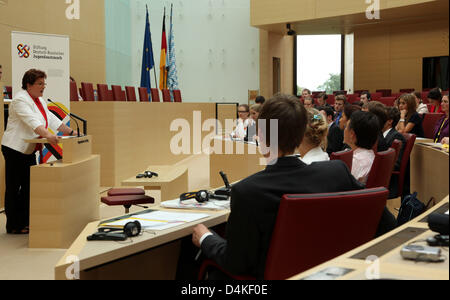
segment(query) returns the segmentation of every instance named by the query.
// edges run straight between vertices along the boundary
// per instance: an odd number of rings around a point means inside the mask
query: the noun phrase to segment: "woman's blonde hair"
[[[320,146],[324,149],[326,149],[327,145],[328,125],[322,114],[316,109],[312,108],[308,108],[307,111],[308,124],[306,128],[305,137],[309,143],[316,147]]]

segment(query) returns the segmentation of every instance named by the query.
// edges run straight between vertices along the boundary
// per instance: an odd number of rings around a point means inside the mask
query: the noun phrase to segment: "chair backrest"
[[[424,91],[421,92],[421,97],[422,101],[424,104],[428,104],[429,103],[428,99],[427,95],[428,97],[428,92]]]
[[[95,101],[95,99],[93,85],[92,83],[86,83],[82,82],[81,84],[82,92],[82,96],[84,101]]]
[[[182,102],[181,93],[181,91],[179,90],[173,90],[174,102]]]
[[[414,146],[416,138],[415,134],[404,133],[403,136],[405,137],[406,143],[401,160],[400,169],[398,173],[399,174],[398,183],[398,193],[400,193],[396,196],[401,196],[403,191],[403,187],[405,179],[406,171],[408,167],[409,163],[410,155]]]
[[[148,89],[145,87],[139,87],[138,90],[140,101],[141,102],[149,102],[149,100]]]
[[[159,91],[157,88],[152,88],[151,91],[151,101],[154,102],[160,102],[160,98]]]
[[[360,97],[356,94],[347,94],[347,102],[351,104],[353,104],[353,103],[358,101],[358,97]]]
[[[171,100],[170,91],[167,89],[163,89],[162,92],[163,98],[163,102],[171,102]]]
[[[381,98],[376,101],[378,101],[382,103],[387,106],[394,106],[394,104],[396,97],[381,97]]]
[[[76,82],[72,81],[70,81],[70,101],[72,102],[79,101],[78,92],[78,90]]]
[[[395,157],[395,161],[394,159],[395,163],[398,159],[402,145],[402,142],[400,140],[396,139],[392,142],[392,143],[390,147],[394,149],[396,154]]]
[[[135,88],[130,86],[126,86],[125,89],[126,93],[127,101],[132,102],[136,102],[137,100],[135,90]]]
[[[389,184],[392,173],[394,168],[396,153],[393,148],[389,148],[388,150],[376,153],[373,163],[368,175],[366,186],[366,188],[383,187],[389,188]]]
[[[415,89],[413,88],[403,88],[405,89],[400,89],[399,91],[401,94],[406,93],[411,93],[415,91]]]
[[[281,200],[275,225],[272,235],[266,262],[264,278],[268,280],[282,280],[302,272],[351,250],[373,239],[375,235],[388,195],[388,189],[382,188],[367,189],[345,192],[318,194],[284,195]]]
[[[383,98],[383,93],[381,92],[374,92],[376,93],[371,93],[371,100],[378,101],[382,96]]]
[[[437,121],[441,119],[444,115],[443,113],[427,113],[423,115],[423,120],[422,124],[424,132],[424,137],[427,138],[434,139],[434,132]]]
[[[113,97],[114,101],[126,101],[126,95],[124,91],[122,90],[121,86],[115,85],[111,85],[112,89]]]
[[[335,101],[335,95],[333,94],[329,95],[327,95],[327,103],[330,105],[334,105]]]
[[[342,160],[348,167],[350,171],[352,170],[353,154],[353,150],[349,149],[347,149],[345,150],[331,153],[330,158],[330,160]]]
[[[108,86],[105,84],[97,84],[98,101],[113,101],[113,97],[110,97],[108,90]]]
[[[392,90],[390,89],[377,89],[376,92],[380,92],[382,93],[382,97],[390,97],[392,92]]]
[[[10,86],[5,86],[6,92],[6,96],[9,98],[7,99],[12,99],[12,87]]]
[[[347,95],[347,91],[345,90],[336,90],[338,91],[333,91],[333,95],[340,94],[342,94]]]

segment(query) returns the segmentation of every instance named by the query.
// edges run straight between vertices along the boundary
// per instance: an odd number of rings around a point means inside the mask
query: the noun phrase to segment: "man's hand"
[[[200,225],[195,226],[193,230],[192,240],[193,244],[199,248],[200,248],[200,238],[206,233],[210,232],[207,227],[202,224],[198,224]]]

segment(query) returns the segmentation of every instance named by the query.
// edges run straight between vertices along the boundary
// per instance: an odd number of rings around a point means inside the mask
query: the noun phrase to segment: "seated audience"
[[[335,98],[335,102],[334,106],[335,112],[335,123],[338,125],[343,112],[344,107],[347,103],[346,96],[341,94],[342,95],[337,95]]]
[[[334,112],[332,108],[326,106],[318,108],[318,109],[326,118],[328,126],[327,142],[327,146],[326,151],[330,156],[332,152],[337,152],[342,150],[344,146],[343,141],[343,131],[339,127],[334,121]]]
[[[307,110],[307,118],[308,122],[305,133],[304,138],[299,148],[299,152],[301,156],[301,160],[307,164],[319,161],[328,161],[329,157],[327,153],[322,149],[326,149],[327,138],[328,130],[328,126],[326,120],[320,112],[315,109],[311,108]]]
[[[427,96],[429,102],[433,104],[431,109],[430,113],[442,113],[441,103],[442,97],[441,91],[439,88],[435,88],[431,90],[430,90]]]
[[[305,89],[302,90],[302,99],[304,99],[308,96],[311,96],[312,94],[310,90],[305,88]]]
[[[377,152],[380,152],[385,151],[389,149],[389,147],[385,142],[382,131],[384,127],[386,122],[387,122],[386,107],[383,103],[376,101],[371,101],[368,105],[368,111],[376,115],[379,121],[380,125],[380,129],[377,142],[377,149],[376,147]]]
[[[313,103],[314,105],[314,101],[312,97],[313,96],[306,96],[303,101],[305,108],[310,109],[308,108],[312,108],[314,107]]]
[[[307,166],[293,154],[300,145],[303,139],[307,124],[307,115],[306,110],[296,97],[278,94],[265,103],[261,111],[259,120],[267,123],[272,119],[278,119],[278,132],[270,132],[270,125],[266,125],[267,132],[258,131],[262,144],[278,154],[278,159],[264,170],[248,177],[232,186],[231,197],[231,210],[226,227],[225,239],[212,232],[202,224],[196,226],[193,231],[192,241],[196,246],[201,248],[203,255],[214,261],[225,270],[236,275],[249,275],[263,280],[266,259],[274,227],[281,198],[285,194],[316,193],[323,193],[354,190],[362,187],[351,175],[344,163],[338,160],[323,162],[317,162]],[[224,279],[223,274],[208,272],[208,279]],[[272,135],[278,133],[278,144],[271,144]]]
[[[383,128],[383,135],[385,143],[390,148],[395,139],[399,140],[402,143],[397,162],[395,164],[394,170],[399,170],[400,168],[401,161],[406,144],[406,140],[402,134],[395,129],[400,119],[400,113],[398,109],[394,107],[386,107],[386,112],[387,120]]]
[[[357,111],[352,114],[344,132],[344,143],[350,146],[353,151],[352,175],[359,181],[365,185],[375,157],[375,154],[372,149],[377,140],[379,129],[380,131],[378,118],[370,112]]]
[[[418,137],[424,137],[424,131],[422,125],[422,119],[416,111],[417,107],[416,101],[414,95],[410,94],[402,94],[399,99],[399,108],[401,115],[401,119],[400,119],[396,129],[401,133],[409,133],[414,134]]]
[[[441,143],[442,139],[446,137],[448,138],[449,136],[449,118],[448,120],[449,114],[449,96],[445,94],[442,98],[441,107],[442,107],[442,111],[445,115],[439,120],[438,120],[435,126],[434,135],[434,142],[437,143]]]
[[[368,104],[371,100],[371,94],[367,91],[365,91],[360,94],[360,101],[364,103],[362,104]]]
[[[316,108],[323,107],[333,107],[327,103],[327,101],[328,97],[326,93],[320,93],[317,99],[318,106],[317,104],[316,107]]]
[[[428,106],[422,102],[421,96],[422,97],[420,92],[414,92],[413,94],[415,98],[417,106],[417,110],[416,108],[417,113],[422,114],[428,113]]]
[[[251,122],[249,118],[250,113],[249,111],[249,107],[247,104],[243,104],[238,106],[238,112],[239,118],[237,122],[235,130],[230,135],[234,138],[242,139],[246,136],[247,132],[247,127],[249,126],[249,122]]]

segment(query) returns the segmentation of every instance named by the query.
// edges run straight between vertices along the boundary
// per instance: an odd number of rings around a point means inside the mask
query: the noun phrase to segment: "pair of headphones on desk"
[[[160,176],[156,173],[151,171],[146,171],[142,174],[138,174],[136,177],[137,178],[152,178],[153,176],[157,177]]]
[[[123,228],[107,227],[107,226],[99,228],[97,232],[87,237],[87,241],[100,240],[108,240],[121,241],[125,240],[129,237],[134,237],[138,236],[141,232],[142,227],[139,221],[134,221],[124,224]]]
[[[199,190],[201,191],[184,193],[180,195],[180,201],[183,201],[193,199],[200,203],[204,203],[208,201],[209,201],[210,196],[210,192],[206,190]]]

